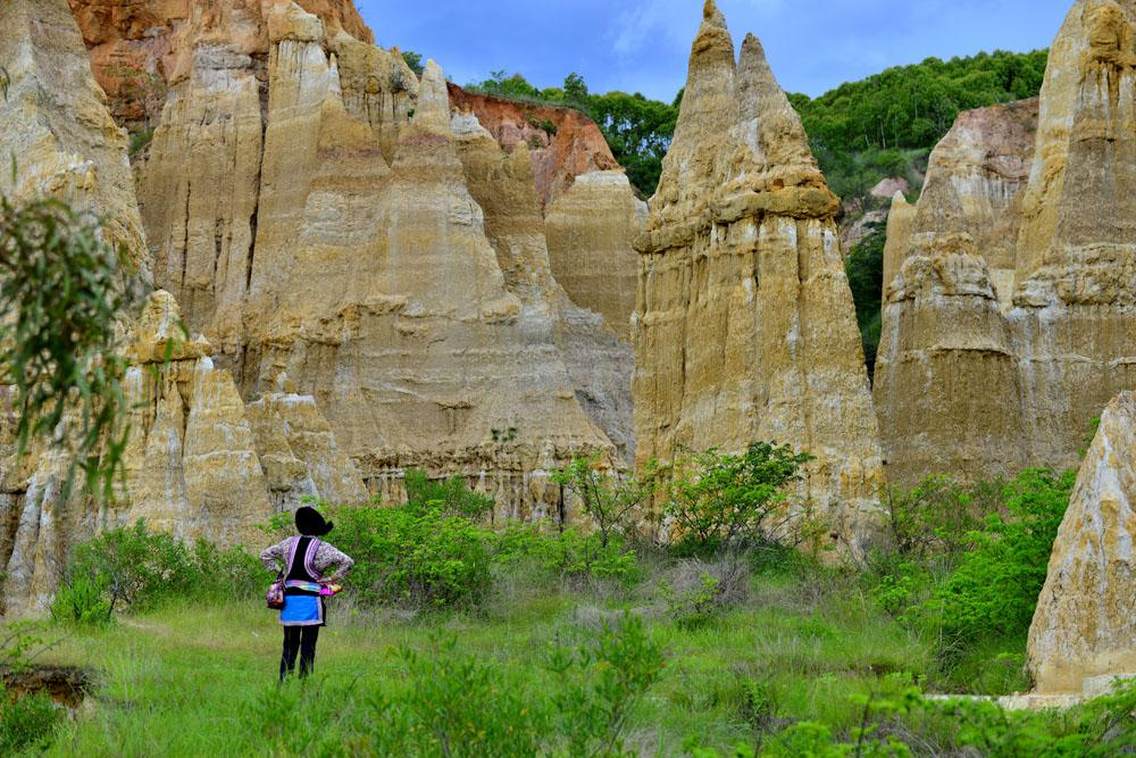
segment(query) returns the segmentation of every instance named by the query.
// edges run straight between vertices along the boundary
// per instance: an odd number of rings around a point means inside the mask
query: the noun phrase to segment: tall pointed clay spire
[[[780,167],[803,164],[815,165],[806,134],[800,119],[775,77],[768,63],[762,44],[754,34],[748,33],[742,45],[737,75],[737,87],[743,138],[750,146],[759,164],[765,162]]]
[[[703,21],[692,47],[687,78],[674,138],[664,163],[657,199],[659,205],[670,204],[690,195],[692,187],[713,182],[717,173],[716,163],[726,157],[729,132],[736,120],[737,106],[735,95],[735,63],[733,43],[724,18],[712,0],[707,0],[703,10]]]
[[[441,67],[432,59],[427,62],[422,75],[415,115],[412,123],[417,127],[428,131],[448,134],[451,133],[450,124],[450,107],[445,76]]]

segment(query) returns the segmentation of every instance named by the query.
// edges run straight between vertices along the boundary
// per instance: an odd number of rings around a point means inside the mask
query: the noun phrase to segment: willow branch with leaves
[[[123,423],[126,405],[122,384],[126,363],[116,349],[117,319],[123,304],[122,287],[118,280],[118,252],[101,238],[98,219],[77,212],[60,200],[48,198],[17,204],[7,197],[0,197],[0,385],[9,385],[19,454],[24,456],[35,441],[66,450],[71,456],[62,495],[69,496],[77,471],[82,470],[90,493],[110,498],[129,432]]]

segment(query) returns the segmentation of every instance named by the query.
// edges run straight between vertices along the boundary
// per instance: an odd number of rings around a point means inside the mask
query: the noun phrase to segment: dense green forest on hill
[[[802,94],[790,94],[790,100],[800,114],[814,151],[834,191],[846,200],[863,197],[881,177],[905,175],[914,165],[909,151],[923,151],[923,159],[951,127],[960,111],[1037,96],[1044,76],[1048,51],[1041,50],[1025,53],[999,51],[945,61],[932,57],[918,64],[892,68],[857,82],[847,83],[813,100]]]

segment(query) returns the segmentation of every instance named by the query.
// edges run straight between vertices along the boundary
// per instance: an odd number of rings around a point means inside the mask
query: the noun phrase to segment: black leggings
[[[283,680],[288,675],[294,672],[297,656],[299,652],[300,664],[300,677],[305,677],[310,674],[314,666],[315,650],[320,627],[316,625],[310,626],[284,626],[283,652],[280,667],[280,679]]]

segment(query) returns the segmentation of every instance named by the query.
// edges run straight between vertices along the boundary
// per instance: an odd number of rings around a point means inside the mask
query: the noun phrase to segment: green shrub
[[[808,455],[795,453],[791,447],[756,441],[743,454],[730,454],[714,449],[677,461],[664,512],[677,527],[679,550],[688,554],[706,555],[725,547],[735,548],[795,542],[810,531],[804,515],[793,510],[784,491],[787,485],[801,477],[801,467],[812,458]]]
[[[63,721],[64,715],[61,707],[57,706],[48,695],[41,693],[30,694],[19,697],[11,697],[0,687],[0,754],[12,755],[21,751],[40,749],[46,747]]]
[[[108,593],[108,585],[105,577],[82,574],[74,574],[61,585],[55,595],[50,610],[52,618],[56,623],[92,626],[110,623],[113,619],[113,608]]]
[[[222,550],[202,539],[191,546],[166,533],[149,531],[142,520],[131,526],[111,529],[75,547],[71,555],[65,575],[51,606],[52,617],[56,622],[74,624],[96,624],[109,622],[115,611],[145,611],[169,601],[213,599],[249,598],[263,591],[266,585],[263,568],[257,559],[238,547]]]
[[[407,491],[407,506],[413,510],[421,512],[430,509],[439,510],[443,515],[465,517],[476,521],[484,518],[492,512],[494,505],[493,498],[471,490],[462,478],[456,476],[444,481],[432,481],[424,471],[412,469],[406,472],[404,483]]]
[[[599,455],[588,458],[577,458],[567,467],[554,473],[552,479],[580,499],[582,510],[590,519],[598,534],[602,547],[606,548],[614,537],[625,535],[633,529],[636,516],[644,505],[652,498],[656,489],[654,467],[650,466],[644,477],[622,477],[608,470]]]
[[[1004,487],[1004,503],[1008,515],[994,514],[988,516],[982,529],[971,533],[969,540],[970,548],[955,570],[923,606],[922,611],[953,643],[963,643],[989,636],[1024,636],[1031,622],[1037,599],[1046,577],[1049,557],[1075,481],[1075,472],[1060,474],[1037,469],[1025,471]]]
[[[748,598],[750,581],[749,566],[745,556],[731,554],[716,562],[704,562],[696,559],[680,561],[670,572],[660,587],[660,592],[667,605],[668,614],[680,628],[691,629],[702,627],[713,621],[722,611],[739,604]]]
[[[484,756],[532,756],[540,753],[540,747],[548,732],[549,721],[547,709],[502,674],[501,670],[471,654],[458,651],[456,638],[434,640],[433,649],[426,655],[407,647],[402,653],[411,686],[404,690],[398,703],[391,702],[387,709],[398,708],[410,716],[406,740],[418,750],[436,748],[441,755]]]
[[[532,561],[545,570],[566,578],[615,580],[629,586],[641,578],[642,573],[636,553],[628,548],[621,537],[613,536],[604,544],[600,535],[596,533],[586,534],[575,528],[568,528],[561,532],[549,531],[538,524],[511,523],[496,536],[494,561],[500,565],[511,566],[527,560]]]
[[[128,150],[128,154],[132,158],[137,156],[149,147],[153,139],[156,129],[147,127],[130,135],[130,142]]]
[[[132,526],[111,529],[80,545],[74,550],[63,586],[63,593],[73,593],[86,582],[93,581],[106,590],[112,610],[128,607],[138,610],[149,608],[167,599],[190,596],[203,585],[204,571],[196,562],[190,548],[169,534],[149,531],[142,520]]]
[[[598,637],[573,649],[563,646],[553,646],[548,657],[547,666],[559,679],[558,691],[552,698],[559,721],[559,733],[567,739],[567,754],[574,756],[597,756],[622,755],[629,715],[661,675],[664,665],[662,649],[648,634],[641,619],[626,613],[617,626],[605,623]]]
[[[399,507],[345,507],[334,510],[335,545],[357,561],[347,588],[363,603],[393,603],[429,607],[444,607],[475,604],[484,596],[491,583],[490,560],[491,533],[463,517],[446,515],[440,506],[413,504]]]

